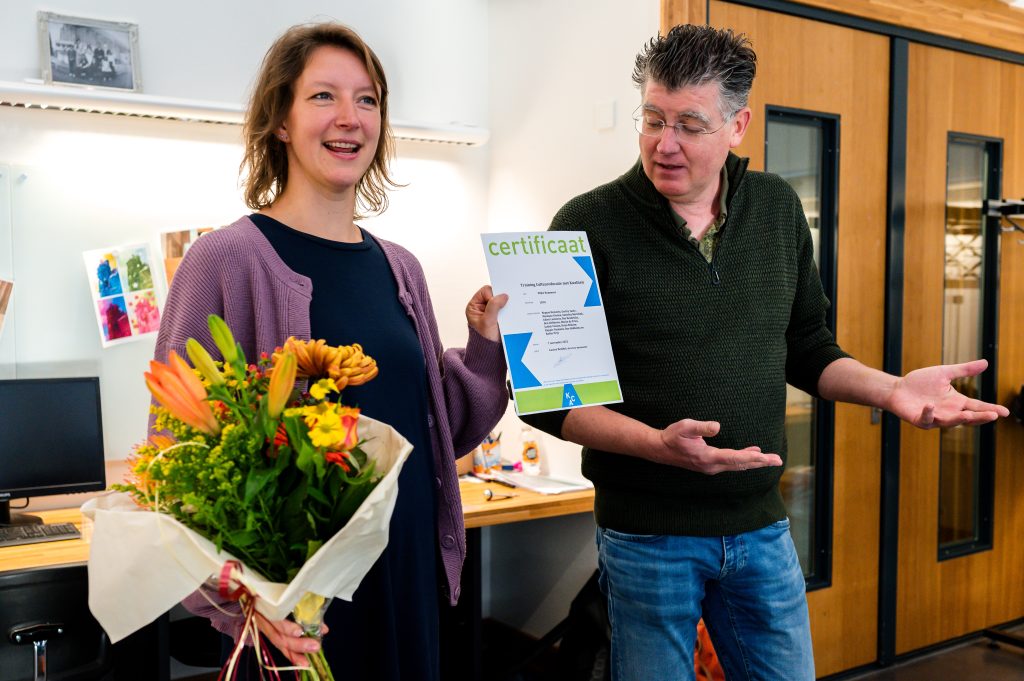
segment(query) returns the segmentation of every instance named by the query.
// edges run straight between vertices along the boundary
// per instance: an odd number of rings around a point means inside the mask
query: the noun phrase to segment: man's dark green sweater
[[[579,230],[587,232],[607,317],[624,402],[608,407],[658,429],[685,418],[721,423],[720,434],[707,442],[716,447],[739,449],[754,445],[786,457],[784,426],[787,382],[815,396],[820,374],[829,363],[844,356],[824,322],[828,304],[814,263],[812,238],[797,195],[785,181],[774,175],[746,170],[747,161],[730,154],[726,164],[728,180],[727,216],[710,264],[679,230],[667,200],[654,188],[639,162],[618,179],[571,200],[554,217],[550,230]],[[778,485],[781,466],[710,475],[584,447],[582,473],[596,484],[596,522],[602,527],[630,533],[711,536],[735,534],[760,529],[786,516]],[[530,423],[560,438],[565,410],[525,418]]]

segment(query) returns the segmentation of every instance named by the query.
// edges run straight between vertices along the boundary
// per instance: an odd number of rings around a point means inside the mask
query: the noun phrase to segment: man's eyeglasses
[[[677,141],[684,144],[700,144],[711,135],[721,130],[732,117],[730,114],[718,128],[710,130],[696,122],[680,122],[671,126],[659,115],[653,112],[645,111],[641,107],[636,110],[633,116],[636,130],[642,135],[650,137],[661,137],[666,129],[670,127],[674,132]]]

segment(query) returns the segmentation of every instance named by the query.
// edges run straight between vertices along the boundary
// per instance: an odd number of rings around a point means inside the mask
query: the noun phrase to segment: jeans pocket
[[[614,541],[633,543],[653,543],[658,541],[664,537],[664,535],[656,534],[638,534],[621,532],[605,528],[601,528],[602,538]]]

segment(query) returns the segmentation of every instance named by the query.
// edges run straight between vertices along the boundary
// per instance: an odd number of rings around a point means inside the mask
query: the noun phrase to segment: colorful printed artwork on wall
[[[117,259],[115,253],[105,253],[99,258],[95,260],[95,273],[97,281],[96,290],[98,296],[104,297],[122,293],[122,290]]]
[[[0,279],[0,334],[2,334],[6,314],[13,291],[14,282]]]
[[[161,301],[154,284],[152,248],[147,243],[86,251],[83,255],[90,283],[90,287],[102,345],[105,348],[125,342],[130,342],[155,333],[159,330]]]
[[[104,341],[108,342],[131,337],[132,333],[132,326],[129,320],[125,298],[120,295],[98,301],[98,312]]]
[[[127,299],[133,332],[137,334],[153,333],[159,330],[160,312],[153,289],[139,292],[130,293]]]
[[[134,248],[129,253],[124,263],[129,291],[139,291],[147,289],[153,289],[153,277],[150,269],[148,248]]]

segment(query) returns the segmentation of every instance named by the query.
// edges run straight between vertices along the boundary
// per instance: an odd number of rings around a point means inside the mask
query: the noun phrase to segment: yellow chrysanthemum
[[[343,426],[340,418],[336,412],[327,412],[317,417],[315,425],[310,428],[309,433],[310,440],[315,447],[319,447],[330,448],[343,440],[347,432]]]
[[[314,405],[305,406],[301,408],[301,413],[308,428],[314,428],[321,417],[327,413],[337,414],[336,405],[328,402],[322,402]]]
[[[309,388],[309,392],[312,397],[318,400],[323,400],[330,392],[339,392],[338,388],[333,379],[329,378],[325,378],[319,380]]]

